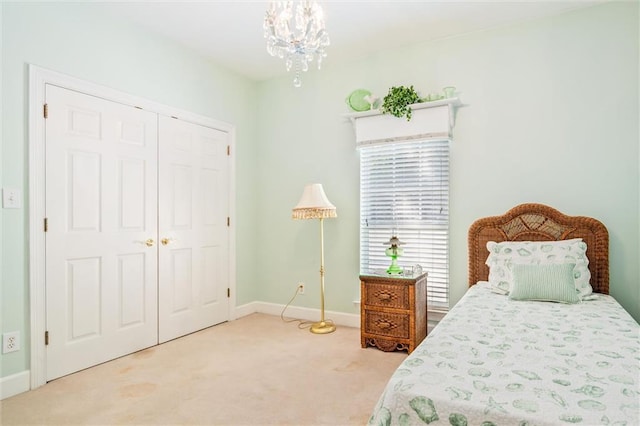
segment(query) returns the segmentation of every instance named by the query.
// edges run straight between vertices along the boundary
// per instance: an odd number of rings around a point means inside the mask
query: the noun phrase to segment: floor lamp
[[[324,265],[323,220],[326,218],[337,218],[336,207],[330,203],[325,194],[321,184],[309,184],[305,186],[301,199],[293,209],[292,215],[293,219],[319,219],[320,223],[320,278],[321,300],[321,319],[310,326],[310,332],[318,334],[325,334],[333,332],[336,328],[332,321],[325,321],[324,312]]]

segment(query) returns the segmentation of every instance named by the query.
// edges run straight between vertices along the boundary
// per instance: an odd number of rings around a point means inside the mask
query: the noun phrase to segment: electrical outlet
[[[4,333],[2,337],[2,352],[7,353],[17,351],[20,349],[20,341],[19,336],[20,336],[18,331]]]
[[[298,285],[298,294],[303,295],[305,294],[305,286],[303,282],[299,282]]]

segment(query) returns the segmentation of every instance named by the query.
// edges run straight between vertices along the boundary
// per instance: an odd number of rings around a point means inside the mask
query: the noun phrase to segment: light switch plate
[[[18,209],[22,207],[22,192],[18,189],[3,188],[2,191],[3,208],[8,209]]]

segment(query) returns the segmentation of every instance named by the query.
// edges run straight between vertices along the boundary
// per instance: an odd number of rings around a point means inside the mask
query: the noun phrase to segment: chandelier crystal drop
[[[322,9],[314,0],[303,0],[294,6],[292,1],[284,1],[272,2],[265,15],[264,24],[264,36],[267,40],[267,50],[270,55],[284,59],[287,71],[293,70],[295,74],[293,82],[295,87],[301,87],[302,83],[300,73],[309,70],[309,63],[316,59],[319,70],[323,59],[326,55],[325,49],[330,43],[329,37],[325,29],[324,17]]]

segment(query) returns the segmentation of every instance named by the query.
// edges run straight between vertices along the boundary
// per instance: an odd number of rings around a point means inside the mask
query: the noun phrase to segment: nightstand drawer
[[[365,333],[369,333],[381,336],[386,336],[407,339],[410,337],[410,329],[409,331],[410,318],[410,314],[398,314],[366,310],[365,319],[366,317],[365,328]]]
[[[365,301],[366,305],[401,309],[410,309],[409,298],[409,287],[404,285],[393,285],[377,283],[368,283],[365,287]]]

